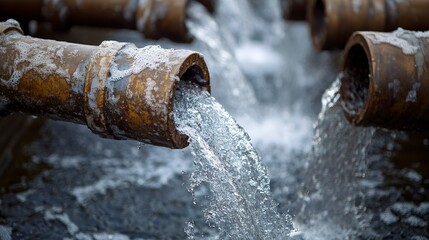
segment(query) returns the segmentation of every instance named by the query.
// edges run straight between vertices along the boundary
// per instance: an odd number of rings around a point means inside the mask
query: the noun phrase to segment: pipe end
[[[351,39],[345,50],[343,61],[340,92],[342,105],[345,115],[349,122],[356,125],[364,125],[364,120],[368,107],[370,89],[370,82],[372,77],[371,72],[370,58],[369,53],[366,47],[364,38],[362,36],[355,34]]]
[[[185,59],[176,71],[176,76],[182,81],[189,81],[194,83],[204,88],[210,93],[210,77],[207,66],[202,55],[198,53],[192,53]],[[172,148],[179,149],[187,147],[189,144],[188,140],[188,136],[182,134],[177,130],[176,125],[173,118],[170,113],[168,127],[170,133],[172,145],[168,147]],[[173,99],[179,86],[179,82],[176,82],[176,86],[173,90]],[[169,108],[169,112],[173,112],[174,104],[171,100]]]

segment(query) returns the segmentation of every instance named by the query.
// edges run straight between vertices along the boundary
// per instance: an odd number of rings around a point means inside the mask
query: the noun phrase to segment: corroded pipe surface
[[[282,11],[283,13],[283,18],[290,21],[306,21],[307,7],[309,0],[281,0]]]
[[[118,139],[133,139],[147,143],[175,148],[181,148],[187,145],[186,137],[178,133],[171,115],[175,93],[179,79],[193,81],[210,90],[208,70],[202,56],[195,52],[184,50],[166,50],[154,45],[139,49],[134,44],[105,41],[99,46],[81,45],[34,38],[23,35],[16,21],[0,22],[0,52],[1,56],[0,75],[0,113],[21,112],[53,118],[87,125],[92,131],[104,137]]]
[[[51,23],[56,30],[66,30],[74,25],[78,25],[135,29],[143,33],[146,38],[157,39],[165,37],[177,42],[191,42],[192,38],[185,24],[186,16],[186,10],[189,0],[0,0],[0,16],[5,20],[9,18],[15,18],[21,21],[35,20],[42,21],[47,21]]]
[[[346,118],[353,124],[367,126],[380,126],[386,128],[406,130],[429,130],[429,32],[413,32],[400,29],[392,33],[364,32],[357,32],[350,39],[344,52],[340,93]]]
[[[409,0],[405,1],[391,0],[311,0],[308,7],[308,19],[310,26],[313,44],[315,48],[319,50],[342,49],[353,32],[358,31],[380,31],[387,32],[395,30],[399,27],[410,30],[420,30],[422,31],[429,30],[429,16],[428,12],[429,6],[429,1],[425,0]]]

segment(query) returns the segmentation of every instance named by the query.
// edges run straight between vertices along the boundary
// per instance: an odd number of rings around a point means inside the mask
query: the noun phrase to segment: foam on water
[[[12,232],[12,228],[6,226],[0,225],[0,239],[5,240],[12,240],[11,234]]]
[[[175,100],[174,119],[179,130],[190,137],[190,142],[195,164],[197,168],[191,177],[191,191],[203,183],[208,183],[212,195],[212,199],[209,208],[205,210],[205,215],[208,221],[213,223],[221,232],[221,239],[285,239],[289,234],[292,228],[287,216],[281,216],[277,211],[277,205],[270,196],[270,181],[265,168],[261,163],[260,159],[253,147],[248,135],[209,93],[193,84],[182,81]]]

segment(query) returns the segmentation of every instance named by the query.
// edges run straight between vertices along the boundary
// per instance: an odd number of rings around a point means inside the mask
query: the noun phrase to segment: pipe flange
[[[91,58],[88,71],[86,76],[84,90],[84,109],[88,127],[95,133],[107,138],[113,138],[106,123],[106,119],[104,113],[104,105],[106,82],[110,74],[110,66],[118,52],[127,45],[130,43],[121,43],[114,41],[103,41]]]

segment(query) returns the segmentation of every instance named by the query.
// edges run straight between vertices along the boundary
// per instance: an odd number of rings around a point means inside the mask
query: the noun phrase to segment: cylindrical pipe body
[[[178,133],[171,113],[173,109],[173,101],[178,82],[182,77],[195,82],[209,89],[209,77],[206,65],[201,55],[195,52],[184,50],[167,50],[153,45],[139,49],[133,44],[105,41],[99,46],[81,45],[34,38],[22,35],[20,28],[11,21],[0,23],[0,52],[2,60],[0,67],[0,113],[19,112],[47,116],[53,118],[87,125],[94,132],[105,137],[119,139],[131,139],[172,148],[181,148],[187,145],[186,137]]]
[[[0,15],[4,18],[16,18],[19,20],[32,20],[47,21],[51,23],[55,29],[66,30],[74,25],[96,26],[135,29],[143,33],[146,38],[157,39],[165,37],[177,42],[190,42],[192,38],[185,24],[186,16],[186,10],[189,0],[82,0],[9,0],[0,0]]]
[[[427,14],[429,7],[429,1],[425,0],[409,0],[405,1],[389,0],[363,0],[355,1],[333,0],[311,0],[308,7],[308,18],[314,47],[319,50],[342,49],[353,32],[358,31],[393,31],[399,27],[411,30],[429,30],[429,14]]]
[[[357,125],[370,126],[380,126],[386,128],[406,130],[429,130],[429,32],[413,32],[400,29],[392,33],[364,32],[357,32],[350,39],[345,49],[343,60],[340,92],[345,115],[350,122]]]
[[[281,2],[283,17],[285,20],[294,21],[306,21],[307,7],[309,0],[281,0]]]

